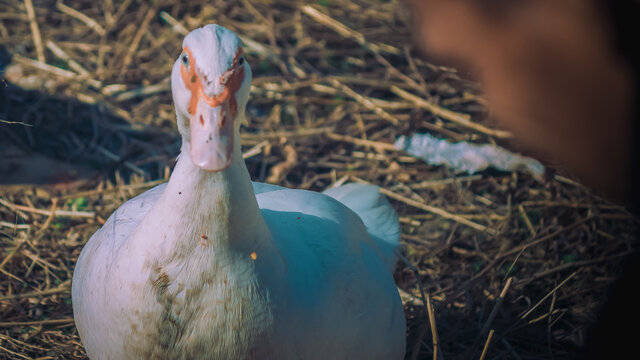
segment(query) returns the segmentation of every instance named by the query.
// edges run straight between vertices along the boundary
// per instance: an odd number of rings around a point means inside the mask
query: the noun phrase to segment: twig
[[[574,268],[578,268],[595,264],[603,262],[607,262],[621,258],[631,255],[634,251],[629,250],[621,253],[606,257],[603,257],[596,259],[580,261],[573,262],[560,265],[553,268],[535,273],[531,277],[517,281],[516,284],[524,284],[540,278],[548,276],[555,273],[565,271]]]
[[[443,356],[439,348],[439,341],[435,317],[429,294],[424,291],[420,278],[419,270],[407,259],[398,251],[396,249],[395,255],[407,266],[414,272],[419,290],[423,301],[423,304],[426,308],[432,336],[433,350],[433,360],[442,360]],[[422,340],[422,337],[426,335],[426,332],[421,332],[421,336],[419,338],[411,358],[417,359],[419,348],[419,344]]]
[[[329,83],[335,87],[341,90],[343,93],[352,98],[357,102],[362,105],[366,108],[373,111],[381,117],[389,122],[394,125],[398,125],[399,121],[393,116],[374,103],[371,99],[359,94],[347,86],[334,79],[328,79]]]
[[[148,30],[149,24],[156,14],[157,10],[156,2],[154,1],[140,24],[136,33],[133,39],[130,44],[127,52],[122,63],[119,73],[121,77],[127,70],[133,59],[134,54],[138,48],[143,36]]]
[[[436,180],[423,181],[419,183],[409,185],[410,188],[415,190],[422,189],[427,189],[435,187],[440,187],[452,184],[469,182],[468,183],[478,180],[482,180],[483,176],[478,174],[478,175],[463,176],[447,178]]]
[[[266,182],[276,184],[280,183],[286,176],[289,171],[297,164],[297,153],[294,147],[288,144],[283,147],[283,152],[285,156],[285,160],[273,166],[271,169],[269,177],[266,180]]]
[[[31,225],[27,224],[16,224],[4,221],[0,221],[0,226],[10,228],[16,230],[29,230],[31,227]]]
[[[525,223],[531,234],[531,238],[535,238],[536,237],[536,233],[535,229],[532,224],[522,204],[518,204],[518,210]]]
[[[0,268],[0,272],[13,279],[19,281],[17,282],[23,283],[24,281],[24,280],[14,275],[1,267]]]
[[[71,68],[79,74],[85,76],[89,74],[87,70],[78,63],[52,41],[47,39],[46,45],[49,50],[57,57],[66,62],[69,66]]]
[[[0,346],[0,350],[2,350],[7,353],[10,354],[11,354],[17,357],[29,360],[31,360],[33,359],[29,357],[19,353],[14,352],[4,347]]]
[[[269,59],[273,59],[277,56],[273,51],[260,43],[246,36],[239,34],[238,36],[241,40],[244,46],[247,53],[250,54],[254,54],[258,55],[263,56]]]
[[[501,130],[497,130],[491,129],[483,125],[471,121],[470,116],[465,114],[461,114],[441,107],[412,94],[392,84],[391,89],[393,93],[406,100],[410,101],[419,106],[430,111],[434,115],[485,134],[499,138],[511,138],[512,134],[509,132]]]
[[[499,254],[480,271],[469,280],[466,281],[462,286],[458,285],[457,289],[465,289],[472,283],[478,279],[491,269],[500,260],[507,256],[518,253],[531,246],[536,245],[554,238],[559,235],[576,227],[594,218],[596,216],[589,216],[557,231],[553,233],[538,239],[530,243],[519,246]],[[458,295],[448,297],[444,303],[447,304],[452,302],[460,296],[463,292],[458,292]],[[436,293],[443,293],[452,289],[454,285],[449,285],[437,291]]]
[[[243,159],[245,159],[245,160],[261,153],[263,148],[270,143],[268,142],[270,141],[264,140],[243,153]]]
[[[552,295],[561,287],[567,282],[575,276],[580,270],[574,272],[570,275],[568,277],[555,287],[547,294],[532,307],[530,309],[519,316],[519,319],[522,320],[526,318],[529,315],[536,309],[548,298]]]
[[[415,306],[419,306],[424,307],[425,305],[422,299],[410,293],[399,287],[397,287],[397,288],[402,300],[403,300],[403,304],[407,304],[407,303],[411,304]]]
[[[114,26],[117,22],[118,19],[124,15],[133,1],[134,0],[124,0],[121,4],[116,11],[116,12],[112,17],[112,23],[107,25],[109,25],[109,27]]]
[[[60,268],[41,258],[36,254],[33,253],[27,249],[24,249],[23,252],[25,256],[39,264],[41,267],[45,268],[49,268],[55,270],[60,270]]]
[[[559,175],[555,174],[557,175],[554,175],[554,180],[565,184],[574,186],[582,189],[586,189],[586,187],[580,183],[576,181],[566,177]]]
[[[551,321],[552,316],[558,314],[559,312],[561,317],[564,313],[559,309],[553,309],[553,305],[555,300],[557,296],[557,292],[556,294],[554,294],[552,298],[550,307],[550,311],[547,312],[539,316],[528,321],[527,324],[534,324],[541,321],[545,319],[548,319],[548,321]]]
[[[0,271],[4,271],[4,267],[20,250],[25,243],[27,243],[27,236],[19,236],[18,239],[19,239],[16,245],[13,249],[0,263]]]
[[[520,250],[516,256],[513,261],[507,269],[505,273],[505,280],[511,273],[511,272],[517,263],[520,258],[520,257],[524,252],[526,249],[524,248]]]
[[[457,285],[455,286],[459,290],[456,295],[447,297],[445,301],[443,301],[443,305],[447,305],[453,302],[464,293],[464,292],[472,283],[476,281],[487,273],[491,269],[495,266],[499,258],[495,258],[488,263],[485,267],[474,275],[471,279],[467,280],[461,285]],[[449,285],[435,292],[435,294],[441,294],[449,291],[454,288],[454,285]]]
[[[322,128],[301,128],[297,130],[291,131],[263,132],[253,134],[249,133],[242,133],[241,136],[242,141],[249,141],[256,140],[261,141],[267,139],[291,138],[324,135],[331,132],[335,129],[332,127],[324,127]]]
[[[95,213],[86,211],[77,211],[57,210],[57,208],[54,212],[54,216],[59,217],[70,217],[91,218],[95,217]],[[7,204],[2,204],[8,207],[13,211],[23,211],[29,213],[34,213],[42,215],[48,215],[52,214],[50,210],[44,210],[26,206],[8,203],[9,207]]]
[[[66,324],[70,324],[74,323],[74,319],[70,317],[66,318],[58,319],[52,319],[36,321],[9,322],[0,322],[0,327],[28,326],[40,326],[45,325]]]
[[[402,82],[396,81],[387,80],[383,78],[371,78],[355,76],[343,75],[328,75],[325,79],[334,79],[342,83],[358,85],[365,86],[378,89],[387,90],[389,89],[391,85],[405,86],[406,84]],[[416,105],[411,104],[412,107]]]
[[[440,350],[439,339],[436,326],[435,316],[431,302],[429,293],[427,291],[426,296],[426,303],[428,311],[429,321],[431,331],[432,335],[433,353],[433,360],[442,360],[443,356]]]
[[[12,20],[25,21],[29,21],[29,17],[27,15],[20,13],[0,13],[0,20]]]
[[[99,81],[91,79],[84,79],[76,73],[53,66],[45,63],[22,56],[18,54],[14,54],[13,58],[16,62],[36,68],[40,70],[44,71],[72,80],[81,82],[85,82],[92,86],[99,89],[102,85]]]
[[[31,66],[38,69],[52,73],[56,75],[70,79],[77,79],[77,74],[70,71],[59,68],[45,63],[41,61],[35,60],[22,56],[18,54],[14,54],[13,57],[14,60],[22,64]]]
[[[347,142],[362,146],[370,147],[374,148],[378,150],[385,150],[389,151],[398,152],[398,151],[393,144],[382,142],[361,139],[345,135],[330,132],[325,135],[332,140]]]
[[[531,201],[524,201],[520,204],[525,207],[566,207],[580,209],[589,208],[593,208],[611,210],[615,210],[621,212],[628,212],[625,208],[619,205],[611,204],[585,203],[574,202],[564,201],[542,200],[535,200]]]
[[[419,72],[411,54],[411,47],[407,45],[407,46],[404,47],[404,55],[410,68],[418,82],[421,87],[423,93],[427,93],[427,84],[424,78],[420,72]]]
[[[20,216],[25,222],[28,222],[30,218],[25,212],[15,209],[13,204],[7,200],[0,196],[0,205],[3,205],[16,212],[16,214]]]
[[[318,22],[332,29],[342,36],[353,40],[370,51],[378,62],[384,66],[391,73],[400,79],[402,79],[405,83],[419,91],[424,92],[425,89],[413,79],[395,68],[385,57],[381,55],[381,51],[401,56],[403,52],[399,49],[385,44],[375,44],[366,40],[362,34],[347,27],[341,23],[315,9],[309,5],[305,5],[300,9],[306,14]]]
[[[0,119],[0,123],[21,125],[29,127],[33,127],[33,125],[31,124],[26,123],[17,121],[10,121],[2,119]]]
[[[122,158],[103,147],[97,144],[96,148],[99,152],[108,158],[112,160],[117,162],[121,162]],[[146,175],[145,171],[133,164],[128,161],[122,161],[123,165],[127,168],[137,173],[142,176]]]
[[[395,193],[386,189],[381,187],[379,192],[389,197],[402,202],[406,204],[438,215],[446,219],[452,220],[482,232],[485,232],[493,236],[497,235],[497,231],[488,227],[468,220],[460,216],[448,212],[440,208],[425,204]]]
[[[554,233],[543,236],[530,242],[513,248],[499,255],[501,258],[517,253],[532,246],[537,245],[544,242],[554,238],[562,233],[566,232],[593,219],[596,216],[589,216],[587,217],[567,226],[556,231]]]
[[[49,216],[46,220],[42,227],[36,232],[36,236],[38,239],[42,237],[47,229],[48,229],[55,215],[56,207],[57,209],[58,200],[57,198],[53,198],[50,212]],[[36,242],[35,239],[34,242]]]
[[[108,192],[128,191],[153,187],[161,184],[166,182],[168,180],[162,179],[146,182],[142,183],[132,184],[122,187],[114,187],[109,189],[105,188],[96,190],[92,190],[69,194],[63,195],[59,197],[60,200],[64,200],[68,199],[88,196],[92,196]]]
[[[498,297],[483,327],[479,333],[476,339],[472,345],[467,352],[469,358],[475,353],[477,348],[479,345],[482,338],[492,326],[498,311],[506,296],[508,290],[512,283],[513,279],[512,277],[509,277],[506,282],[506,283]],[[483,351],[483,355],[486,350],[494,329],[491,329],[489,336],[485,344],[485,348]]]
[[[29,21],[34,43],[36,49],[37,57],[38,61],[42,63],[46,63],[44,52],[44,48],[42,42],[41,35],[37,21],[34,8],[31,0],[24,0],[24,3]]]
[[[396,55],[402,55],[402,51],[395,47],[384,44],[375,44],[366,40],[364,36],[360,33],[347,27],[341,23],[315,9],[309,5],[301,6],[301,11],[318,22],[330,28],[342,36],[353,40],[357,43],[373,52],[378,53],[382,51]]]
[[[485,357],[492,339],[494,333],[494,329],[491,329],[488,336],[484,346],[483,350],[479,359],[480,360],[484,360]]]
[[[171,76],[165,78],[160,82],[155,84],[141,87],[136,89],[123,92],[119,94],[115,98],[115,100],[121,102],[130,100],[135,98],[144,97],[150,96],[169,91],[171,90]]]
[[[159,15],[161,19],[168,23],[168,24],[172,26],[172,30],[177,33],[184,36],[188,34],[188,29],[177,20],[168,13],[165,11],[160,11]]]
[[[56,7],[62,12],[82,22],[94,31],[101,36],[106,35],[106,30],[94,20],[81,12],[74,9],[66,5],[61,1],[56,2]]]
[[[21,299],[22,298],[29,298],[45,296],[51,295],[59,293],[70,292],[70,280],[67,280],[59,285],[58,287],[51,289],[46,290],[29,292],[25,293],[4,296],[0,297],[0,301]]]
[[[1,334],[0,335],[0,339],[3,339],[14,344],[18,344],[32,349],[42,350],[46,351],[46,349],[35,345],[26,343],[17,339]]]
[[[505,298],[508,290],[512,283],[513,279],[512,277],[509,277],[506,282],[506,283],[501,292],[490,314],[489,315],[487,320],[480,333],[480,335],[484,335],[489,328],[491,327],[499,309]]]

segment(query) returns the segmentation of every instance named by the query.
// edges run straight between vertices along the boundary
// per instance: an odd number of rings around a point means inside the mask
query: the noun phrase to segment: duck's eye
[[[244,61],[245,61],[243,56],[239,58],[238,63],[241,67],[244,63]]]
[[[181,57],[181,61],[184,66],[187,67],[189,66],[189,58],[187,53],[183,53]]]

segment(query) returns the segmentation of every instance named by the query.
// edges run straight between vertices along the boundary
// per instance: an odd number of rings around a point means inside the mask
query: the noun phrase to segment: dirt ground
[[[490,122],[490,105],[471,76],[427,59],[414,46],[407,12],[397,0],[320,0],[313,2],[281,0],[179,1],[0,0],[0,359],[86,359],[73,322],[70,289],[73,267],[84,243],[122,202],[166,180],[180,147],[171,100],[169,78],[171,67],[181,50],[181,40],[188,31],[208,23],[218,23],[240,34],[255,77],[242,135],[246,161],[253,179],[295,188],[322,190],[337,182],[364,181],[379,185],[398,211],[402,225],[402,261],[395,274],[407,318],[407,359],[432,359],[436,348],[440,359],[549,359],[574,357],[625,257],[638,245],[631,235],[638,224],[626,210],[599,198],[562,170],[550,166],[545,179],[536,179],[526,173],[488,170],[471,175],[428,164],[392,148],[397,136],[426,131],[439,138],[483,144],[511,144],[510,135]]]

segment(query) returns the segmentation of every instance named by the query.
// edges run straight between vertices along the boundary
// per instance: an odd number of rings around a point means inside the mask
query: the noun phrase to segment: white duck
[[[169,181],[121,205],[85,246],[75,268],[72,291],[74,315],[79,334],[91,359],[402,359],[405,351],[405,321],[401,302],[390,271],[399,237],[397,215],[375,187],[350,184],[323,194],[251,182],[241,154],[239,131],[252,79],[250,68],[242,56],[241,42],[234,33],[218,25],[207,25],[188,34],[183,43],[183,52],[172,69],[172,88],[179,130],[183,138],[182,151]]]

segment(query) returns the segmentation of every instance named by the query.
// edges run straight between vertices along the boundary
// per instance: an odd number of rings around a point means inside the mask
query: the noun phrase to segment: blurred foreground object
[[[634,1],[615,1],[608,5],[603,1],[566,0],[558,1],[534,0],[511,1],[493,0],[419,0],[410,2],[414,9],[417,41],[429,54],[455,60],[477,72],[491,102],[493,115],[527,147],[566,164],[584,183],[610,197],[628,202],[637,178],[632,176],[638,160],[632,157],[632,135],[637,128],[633,119],[635,100],[637,94],[635,45],[627,44],[633,35],[627,29],[638,26],[624,20],[633,16]]]
[[[638,69],[639,59],[637,41],[640,7],[635,0],[598,1],[594,0],[523,0],[519,1],[487,0],[410,0],[417,27],[417,41],[427,52],[458,61],[476,71],[493,106],[493,114],[506,127],[510,129],[518,140],[533,150],[554,158],[565,164],[586,184],[615,200],[622,201],[638,210],[638,169],[640,165],[638,154]],[[583,357],[597,359],[627,358],[635,351],[635,333],[620,327],[622,323],[636,324],[640,318],[640,312],[631,294],[640,275],[640,264],[636,255],[614,288],[597,324],[587,340]]]

